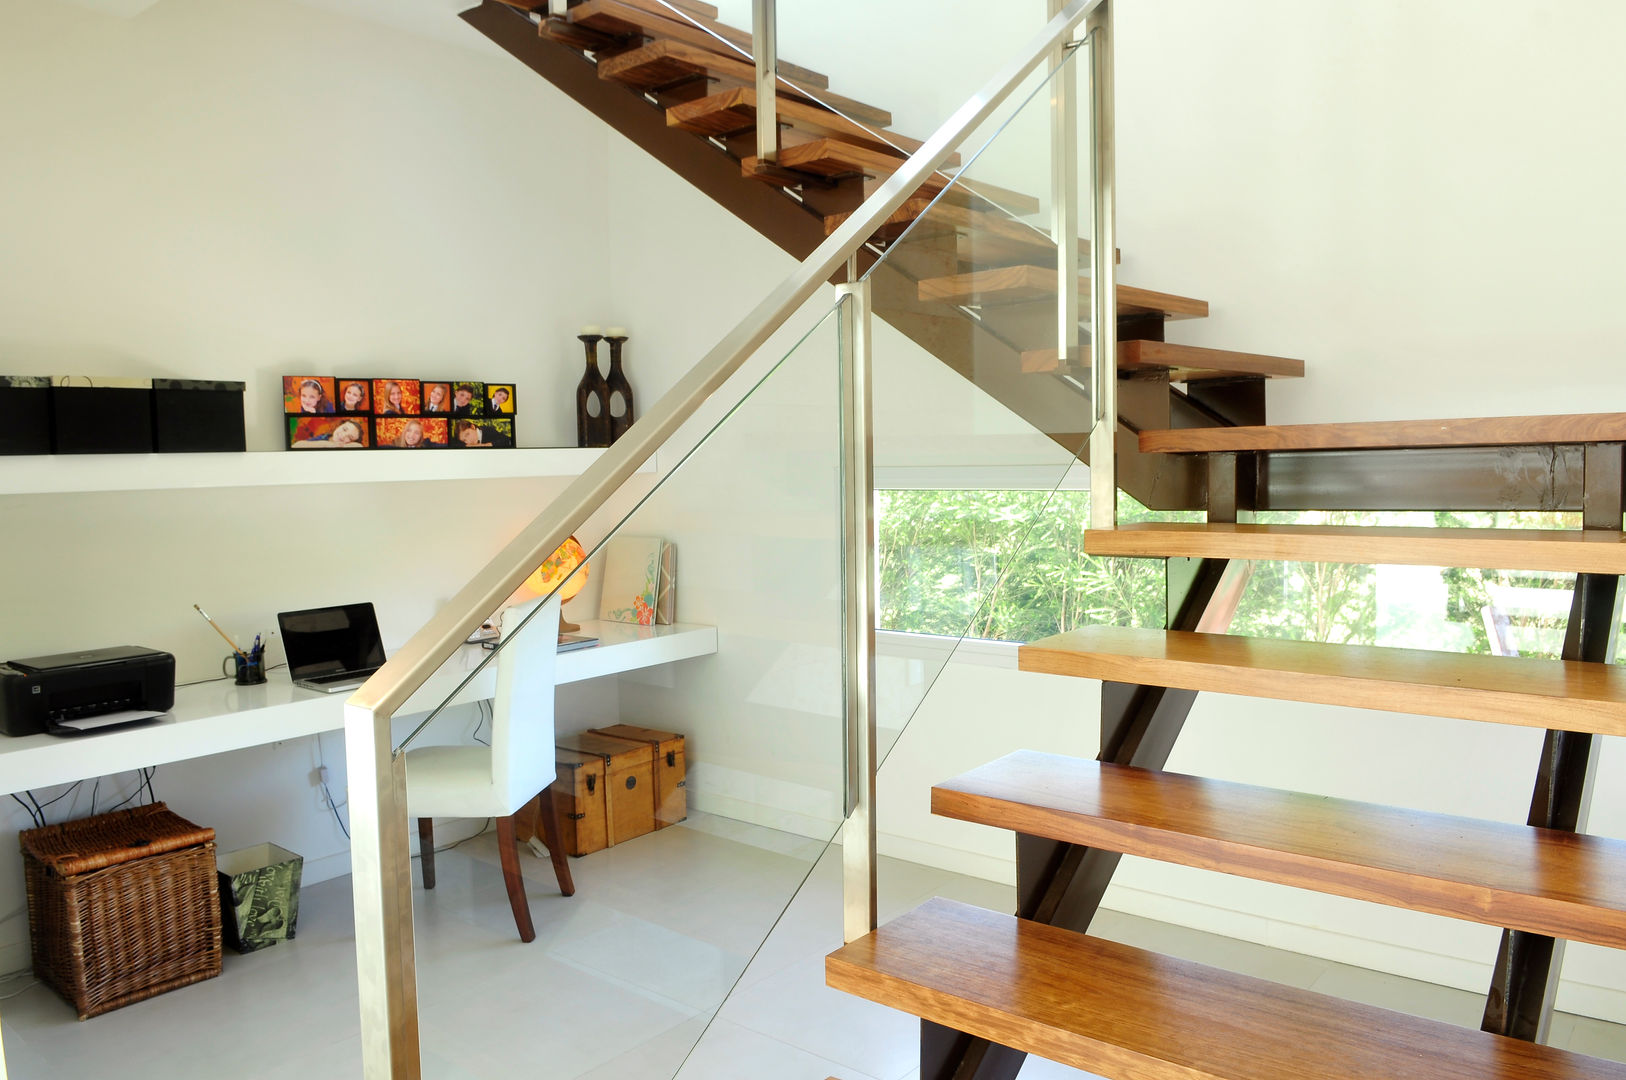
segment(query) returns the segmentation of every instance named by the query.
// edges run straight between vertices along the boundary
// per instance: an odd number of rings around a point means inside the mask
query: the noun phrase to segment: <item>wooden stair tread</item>
[[[697,0],[670,0],[673,6],[681,10],[704,19],[716,20],[721,13],[718,8],[708,3],[702,3]],[[536,12],[545,10],[551,7],[549,0],[500,0],[503,4],[529,12]]]
[[[1019,648],[1020,670],[1130,683],[1437,716],[1546,729],[1558,725],[1595,734],[1626,735],[1626,669],[1612,664],[1482,655],[1107,626],[1088,626],[1037,641]]]
[[[1144,340],[1120,341],[1116,352],[1119,371],[1167,371],[1171,382],[1253,377],[1274,378],[1303,378],[1305,362],[1295,359]],[[1024,350],[1021,355],[1023,371],[1033,373],[1061,373],[1058,349]],[[1086,356],[1081,364],[1070,366],[1068,373],[1090,370]],[[1142,451],[1147,449],[1143,432]],[[1246,429],[1224,428],[1226,432]]]
[[[667,110],[667,124],[700,135],[719,138],[754,129],[756,112],[756,91],[754,87],[736,87],[697,100],[676,105]],[[780,121],[815,136],[832,136],[880,150],[895,148],[912,154],[922,146],[918,141],[890,132],[873,132],[853,120],[821,107],[792,99],[781,93],[776,107]]]
[[[940,236],[957,235],[960,261],[974,268],[988,268],[1017,264],[1031,265],[1037,260],[1055,259],[1056,248],[1047,234],[1002,210],[978,208],[971,200],[944,199],[930,205],[928,217],[910,234],[909,243],[925,242]],[[907,226],[928,210],[928,200],[911,200],[889,223]],[[826,235],[832,233],[850,214],[840,213],[825,218]],[[1088,265],[1091,249],[1090,240],[1081,237],[1077,242],[1082,264]],[[885,239],[894,239],[903,229],[894,227]],[[1122,262],[1120,250],[1115,253],[1115,262]]]
[[[905,158],[898,151],[860,145],[841,139],[826,137],[781,149],[777,163],[780,167],[827,178],[861,174],[877,177],[890,175],[903,165]],[[940,190],[949,180],[941,174],[933,174],[922,190]],[[747,176],[753,175],[759,160],[755,155],[742,160],[743,170]]]
[[[944,233],[952,231],[962,234],[969,254],[978,261],[1027,262],[1036,257],[1054,257],[1055,248],[1046,235],[1014,218],[1004,209],[987,207],[981,198],[951,198],[932,202],[931,197],[915,197],[890,218],[888,223],[907,227],[924,214],[929,214],[922,227]],[[825,235],[833,233],[852,213],[842,212],[825,217]],[[1028,198],[994,188],[988,194],[1001,207],[1008,207],[1010,197]],[[1081,256],[1087,262],[1090,243],[1082,238],[1079,242]],[[967,191],[968,196],[988,189],[972,181]],[[897,227],[887,239],[894,239],[903,230]],[[987,249],[979,254],[979,247]]]
[[[657,39],[674,39],[748,62],[752,49],[752,34],[714,21],[716,15],[706,16],[696,11],[689,12],[701,25],[697,26],[648,0],[584,0],[569,9],[565,17],[572,23],[585,26],[616,37],[639,36]],[[828,76],[788,62],[781,58],[778,63],[779,74],[809,88],[822,89],[829,86]],[[728,48],[725,41],[743,50],[744,57]]]
[[[1486,1080],[1497,1077],[1549,1080],[1626,1080],[1626,1065],[1321,995],[936,898],[832,954],[826,960],[827,985],[962,1031],[1103,1076],[1141,1080],[1405,1080]]]
[[[1397,449],[1436,447],[1467,447],[1604,442],[1626,442],[1626,413],[1582,414],[1323,424],[1253,426],[1141,432],[1139,445],[1144,452],[1204,452],[1219,451]]]
[[[1538,570],[1572,573],[1626,574],[1626,539],[1620,533],[1601,531],[1241,524],[1155,522],[1126,524],[1111,530],[1086,530],[1085,549],[1090,555],[1134,557],[1197,557]]]
[[[703,47],[672,39],[661,39],[598,61],[598,72],[601,78],[619,82],[640,91],[648,91],[684,80],[704,76],[743,86],[754,86],[756,68],[743,58],[732,57]],[[822,89],[812,91],[781,83],[781,92],[806,101],[814,101],[838,110],[865,124],[884,128],[890,126],[892,118],[889,112]]]
[[[1013,303],[1057,296],[1057,271],[1052,267],[1026,265],[983,270],[923,280],[919,284],[919,300],[964,305]],[[1209,304],[1205,301],[1142,289],[1118,283],[1117,288],[1117,309],[1120,315],[1161,312],[1170,319],[1207,317]],[[1080,293],[1087,293],[1090,279],[1080,277]]]
[[[823,137],[780,149],[777,170],[760,171],[760,160],[755,154],[742,160],[742,176],[773,182],[785,182],[783,170],[831,179],[862,175],[876,181],[885,181],[907,161],[900,151],[857,144],[843,138]],[[1024,194],[966,179],[954,187],[936,206],[954,208],[957,213],[1010,220],[1006,214],[975,209],[984,202],[1028,213],[1027,206],[1037,207],[1037,200]],[[926,209],[935,197],[953,182],[953,176],[940,171],[931,173],[905,204],[908,211],[906,220],[911,221]],[[827,235],[851,215],[848,211],[825,218]],[[946,163],[952,167],[960,162],[957,153]]]
[[[932,813],[1035,836],[1497,926],[1616,948],[1626,947],[1626,841],[1350,801],[1021,750],[933,788]]]

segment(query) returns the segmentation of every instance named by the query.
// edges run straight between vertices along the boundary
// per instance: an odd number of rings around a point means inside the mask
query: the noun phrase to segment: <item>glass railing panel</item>
[[[988,142],[961,155],[955,178],[926,209],[885,236],[885,254],[868,275],[876,301],[875,422],[879,583],[877,720],[882,762],[878,776],[879,913],[883,922],[937,895],[1007,912],[1015,909],[1013,844],[1008,834],[931,815],[930,787],[1021,748],[1092,757],[1096,751],[1095,702],[1077,681],[1023,675],[1016,669],[1019,644],[1085,625],[1124,618],[1125,604],[1160,624],[1163,606],[1161,574],[1145,597],[1131,587],[1137,563],[1091,559],[1082,549],[1092,494],[1091,472],[1082,461],[1092,428],[1088,376],[1079,345],[1087,339],[1088,301],[1079,301],[1065,364],[1057,362],[1064,321],[1052,186],[1052,94],[1062,83],[1046,69],[1031,77],[987,130]],[[899,1063],[878,1053],[852,1067],[878,1075]],[[914,1048],[899,1024],[896,1045]]]
[[[699,417],[661,451],[658,477],[618,496],[604,516],[577,533],[587,561],[517,594],[494,648],[468,645],[446,666],[467,679],[432,714],[397,718],[413,812],[504,748],[533,773],[553,774],[563,849],[575,894],[567,897],[548,850],[544,803],[517,815],[519,872],[536,939],[522,945],[503,869],[502,830],[475,808],[435,807],[433,890],[422,886],[424,836],[411,824],[418,994],[426,1075],[503,1075],[546,1062],[549,1075],[673,1076],[691,1054],[708,1055],[753,1023],[749,1015],[719,1019],[719,1010],[824,854],[843,817],[837,319],[830,312],[777,364],[753,363],[716,400],[745,399],[721,416]],[[816,887],[815,923],[840,936],[839,873],[833,895]],[[567,597],[562,615],[596,644],[565,651],[550,594]],[[684,736],[681,754],[669,762],[666,743],[617,724]],[[664,604],[662,546],[674,554],[675,604]],[[518,714],[499,713],[502,700],[528,703]],[[804,940],[797,963],[823,956]],[[552,731],[536,719],[552,699]],[[622,743],[590,732],[618,729]]]

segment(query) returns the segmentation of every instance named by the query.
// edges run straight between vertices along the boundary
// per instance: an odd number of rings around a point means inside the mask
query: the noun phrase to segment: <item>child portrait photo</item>
[[[335,413],[335,381],[333,377],[308,376],[284,376],[283,381],[285,414],[328,415]]]
[[[424,449],[443,448],[447,446],[449,421],[443,418],[417,417],[379,417],[374,420],[374,446],[380,449]]]
[[[514,447],[513,434],[513,420],[454,420],[452,448],[510,448]]]
[[[414,416],[420,413],[420,384],[418,380],[404,379],[373,380],[372,386],[373,400],[373,414],[377,416]]]
[[[448,382],[422,382],[422,415],[449,415],[452,407],[452,384]]]
[[[487,415],[492,417],[505,416],[512,416],[515,412],[515,389],[514,384],[488,384],[486,385],[487,407]]]
[[[365,379],[340,378],[336,380],[338,413],[344,415],[370,415],[372,398],[370,381]]]
[[[368,421],[364,418],[295,416],[288,418],[288,448],[293,449],[366,449],[369,445]]]
[[[453,393],[451,413],[452,417],[478,417],[484,415],[485,399],[485,384],[477,382],[458,382],[453,385]]]

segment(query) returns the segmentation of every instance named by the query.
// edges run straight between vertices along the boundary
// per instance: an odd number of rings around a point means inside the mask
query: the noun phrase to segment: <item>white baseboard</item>
[[[1009,885],[1015,885],[1015,866],[1013,858],[988,855],[954,848],[914,838],[882,833],[877,836],[878,854],[922,865]]]

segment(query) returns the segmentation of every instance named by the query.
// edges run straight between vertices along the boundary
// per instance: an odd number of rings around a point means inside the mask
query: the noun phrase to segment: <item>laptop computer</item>
[[[373,607],[370,602],[279,613],[277,618],[291,677],[295,685],[327,693],[333,693],[357,688],[385,662],[385,655]]]

